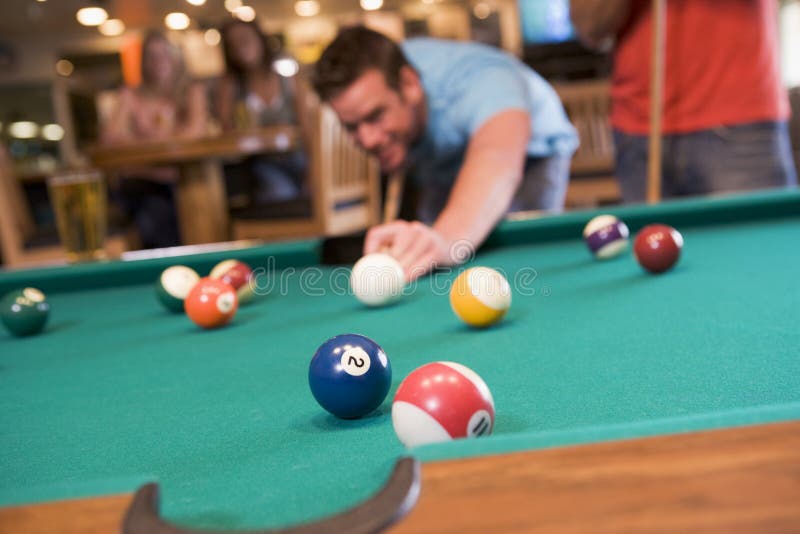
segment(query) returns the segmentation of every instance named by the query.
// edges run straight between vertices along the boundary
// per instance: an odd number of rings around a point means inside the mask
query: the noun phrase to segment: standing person
[[[662,195],[666,197],[797,185],[796,172],[792,161],[787,122],[790,113],[787,95],[780,78],[777,36],[777,0],[667,0],[666,7],[665,79],[662,124],[663,140]],[[647,173],[652,15],[651,0],[570,0],[571,16],[579,36],[588,45],[595,48],[613,46],[612,107],[611,119],[616,147],[616,171],[625,202],[639,202],[645,199]]]
[[[577,137],[554,90],[539,76],[508,53],[482,45],[425,38],[410,39],[399,45],[379,33],[360,26],[343,29],[323,53],[315,68],[314,85],[322,100],[328,102],[359,144],[377,157],[384,172],[410,169],[421,190],[419,221],[399,221],[374,227],[368,232],[364,247],[365,254],[385,248],[400,262],[410,280],[437,266],[453,265],[465,259],[452,253],[463,242],[477,248],[509,209],[537,209],[557,211],[562,209],[568,180],[570,158],[577,145]]]
[[[186,75],[180,52],[162,34],[153,31],[147,34],[142,43],[141,84],[135,88],[124,87],[118,91],[118,104],[108,121],[101,125],[100,141],[110,146],[143,141],[165,140],[176,137],[200,137],[208,132],[208,106],[204,88],[200,83],[191,82]],[[174,201],[173,185],[178,178],[178,169],[174,167],[127,169],[122,173],[118,190],[112,190],[112,197],[135,223],[144,248],[155,248],[179,245],[180,239]]]
[[[300,86],[297,78],[279,75],[273,67],[274,56],[266,38],[256,22],[232,20],[222,28],[221,33],[227,71],[221,80],[217,96],[217,115],[224,130],[280,124],[295,124],[304,127],[304,123],[299,92]],[[234,204],[246,203],[251,195],[258,205],[295,198],[300,195],[307,168],[307,157],[301,148],[287,154],[254,157],[239,165],[226,166],[229,193]]]

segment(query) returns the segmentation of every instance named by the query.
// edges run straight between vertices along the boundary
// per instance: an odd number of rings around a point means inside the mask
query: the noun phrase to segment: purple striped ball
[[[627,249],[629,241],[629,230],[625,223],[614,216],[605,214],[594,217],[585,227],[583,231],[583,237],[589,249],[594,256],[599,259],[608,259],[618,255]]]

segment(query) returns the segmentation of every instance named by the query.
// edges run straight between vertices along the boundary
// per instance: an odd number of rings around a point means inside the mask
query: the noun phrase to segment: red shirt
[[[786,120],[789,116],[788,98],[780,78],[777,23],[777,0],[667,0],[664,103],[662,123],[664,133],[682,133],[720,126],[760,121]],[[649,126],[649,85],[651,50],[652,13],[650,0],[631,0],[631,17],[619,33],[614,57],[611,122],[615,128],[630,134],[647,134]]]

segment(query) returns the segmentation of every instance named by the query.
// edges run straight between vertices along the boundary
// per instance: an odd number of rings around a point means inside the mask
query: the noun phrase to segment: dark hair
[[[399,91],[400,68],[410,65],[399,45],[382,34],[362,26],[352,26],[341,30],[335,39],[326,47],[314,68],[312,75],[313,86],[323,101],[327,101],[349,86],[368,70],[376,69],[382,73],[389,87]]]
[[[274,58],[274,54],[268,39],[261,29],[256,21],[247,22],[239,19],[233,19],[226,23],[220,30],[222,41],[224,57],[226,68],[226,73],[236,78],[239,82],[243,81],[245,74],[244,68],[237,63],[227,39],[227,36],[234,27],[240,25],[251,29],[259,39],[263,50],[263,65],[270,69]]]

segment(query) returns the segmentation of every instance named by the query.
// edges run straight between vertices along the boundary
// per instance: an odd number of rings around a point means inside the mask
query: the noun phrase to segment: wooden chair
[[[580,138],[580,145],[573,157],[571,165],[571,178],[567,194],[566,204],[568,208],[592,207],[601,204],[615,203],[620,201],[620,191],[614,175],[614,152],[612,131],[609,120],[610,102],[610,83],[606,79],[553,85],[559,95],[566,111]]]
[[[4,147],[0,145],[0,250],[2,254],[4,267],[22,267],[32,264],[56,263],[63,260],[63,251],[60,246],[46,246],[28,250],[25,245],[31,238],[35,232],[35,226],[23,190],[13,174],[11,163]]]
[[[12,166],[4,147],[0,144],[0,249],[2,253],[3,267],[13,269],[64,263],[66,260],[64,250],[59,244],[44,244],[38,247],[31,241],[37,241],[37,229],[32,216],[23,190],[12,170]],[[110,257],[118,257],[127,247],[125,240],[117,236],[108,238],[106,246]]]
[[[306,215],[271,219],[238,219],[234,216],[231,223],[233,240],[252,239],[272,240],[319,237],[334,237],[362,231],[380,221],[380,170],[377,162],[358,146],[341,125],[334,111],[320,102],[310,90],[305,97],[309,133],[308,146],[310,158],[309,182],[310,188],[310,213]]]

